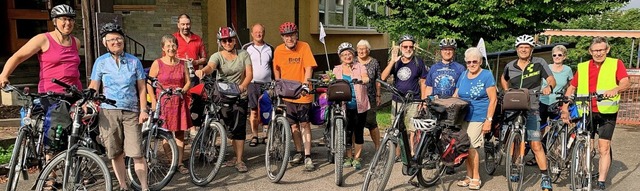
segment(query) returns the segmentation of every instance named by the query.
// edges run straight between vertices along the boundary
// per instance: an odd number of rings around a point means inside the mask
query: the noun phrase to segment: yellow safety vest
[[[601,67],[598,75],[596,87],[596,92],[599,94],[604,94],[604,92],[618,87],[616,79],[616,74],[618,63],[618,59],[607,57]],[[576,94],[580,97],[589,95],[589,65],[590,61],[586,61],[578,64],[578,85]],[[620,95],[616,95],[616,96],[608,100],[604,100],[597,103],[597,107],[600,113],[607,114],[612,114],[617,113],[619,109],[619,105]],[[577,102],[577,106],[581,104],[581,102]],[[579,110],[581,116],[583,110]]]

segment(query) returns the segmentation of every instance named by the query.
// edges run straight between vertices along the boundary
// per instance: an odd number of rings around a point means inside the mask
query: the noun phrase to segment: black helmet
[[[71,6],[65,4],[61,4],[52,8],[50,15],[51,19],[56,18],[63,16],[74,18],[76,17],[76,14],[74,10]]]
[[[118,33],[123,36],[125,36],[122,29],[118,24],[112,23],[107,23],[101,27],[100,31],[100,35],[102,38],[106,36],[106,34],[114,32]]]
[[[407,41],[413,41],[411,42],[415,43],[414,37],[412,35],[406,34],[404,35],[402,35],[399,39],[399,40],[398,44],[402,44],[402,42]]]
[[[455,49],[457,48],[457,44],[455,40],[451,38],[444,38],[446,39],[442,39],[439,44],[441,50],[442,49],[447,48],[451,48]]]

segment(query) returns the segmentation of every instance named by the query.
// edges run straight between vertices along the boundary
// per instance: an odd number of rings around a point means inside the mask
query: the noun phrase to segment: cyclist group
[[[153,61],[149,74],[145,74],[140,60],[124,51],[124,31],[117,23],[108,23],[100,29],[101,42],[109,52],[96,59],[88,88],[101,89],[105,97],[116,101],[115,106],[102,104],[99,118],[100,136],[106,148],[106,156],[110,159],[121,190],[130,189],[126,183],[124,155],[134,159],[136,173],[142,190],[146,190],[147,169],[141,146],[142,134],[139,127],[147,118],[147,92],[153,95],[150,102],[157,102],[152,89],[146,86],[147,75],[156,78],[167,88],[175,88],[178,93],[186,95],[184,99],[169,99],[169,104],[162,104],[162,115],[167,129],[174,132],[177,140],[180,165],[177,170],[184,175],[190,172],[182,164],[186,133],[193,135],[202,122],[202,107],[197,104],[201,97],[188,89],[199,83],[199,79],[216,72],[219,79],[237,84],[241,93],[239,100],[233,105],[222,110],[222,117],[228,128],[235,156],[224,165],[234,167],[240,172],[248,172],[243,155],[246,136],[246,123],[243,119],[248,118],[252,136],[248,144],[252,147],[264,142],[265,137],[259,137],[259,116],[258,109],[262,84],[281,79],[299,81],[305,89],[297,99],[284,99],[296,152],[289,163],[304,164],[304,170],[314,170],[315,166],[311,158],[311,132],[309,111],[314,98],[309,89],[313,71],[317,65],[308,43],[298,40],[298,28],[294,23],[286,22],[279,26],[279,30],[283,43],[275,48],[264,41],[265,27],[258,23],[250,27],[252,40],[237,50],[238,36],[232,27],[219,27],[217,39],[221,49],[208,59],[201,37],[191,32],[190,19],[185,13],[178,17],[178,33],[161,37],[163,57]],[[394,86],[402,93],[416,92],[414,99],[426,99],[433,94],[442,97],[458,97],[470,102],[470,108],[462,125],[472,143],[466,164],[467,176],[456,185],[474,190],[480,189],[482,184],[478,170],[479,163],[478,150],[483,144],[483,134],[489,132],[496,111],[497,85],[490,70],[482,69],[482,55],[477,48],[470,48],[464,52],[466,67],[454,60],[457,45],[454,39],[442,39],[439,45],[441,59],[430,68],[415,54],[416,42],[411,35],[403,35],[391,51],[390,60],[384,68],[369,55],[371,47],[366,39],[358,42],[355,48],[346,41],[337,48],[341,63],[332,70],[336,78],[349,81],[360,80],[359,84],[352,83],[352,100],[345,103],[347,121],[346,134],[347,153],[343,166],[362,169],[361,158],[364,129],[368,127],[376,148],[380,148],[380,135],[375,118],[377,107],[381,102],[380,84],[374,81],[378,79],[385,80],[393,75]],[[578,64],[578,71],[572,75],[569,67],[561,65],[568,54],[563,46],[556,46],[552,52],[554,64],[550,65],[543,59],[532,55],[535,45],[533,37],[524,35],[517,38],[515,43],[518,59],[508,62],[500,79],[500,87],[504,90],[524,88],[543,92],[541,98],[533,97],[526,124],[526,135],[534,154],[542,176],[541,188],[552,190],[551,182],[547,174],[547,161],[541,142],[540,120],[547,121],[546,107],[555,101],[555,93],[563,91],[567,85],[565,96],[571,97],[575,93],[582,95],[596,92],[612,99],[600,102],[592,101],[593,123],[598,125],[600,162],[597,189],[604,189],[610,162],[610,146],[618,109],[619,92],[629,88],[629,80],[622,60],[607,57],[610,48],[605,38],[594,38],[588,50],[594,59]],[[51,10],[51,18],[56,30],[35,36],[8,60],[0,75],[0,87],[9,83],[8,77],[18,65],[37,53],[41,66],[38,93],[54,92],[64,93],[63,89],[50,82],[55,78],[81,88],[79,68],[78,39],[72,36],[76,14],[68,5],[58,5]],[[397,119],[404,123],[410,133],[410,142],[414,142],[414,123],[411,119],[424,107],[417,104],[409,106],[404,119]],[[567,104],[563,105],[561,119],[569,122]],[[401,108],[400,97],[392,97],[392,108]]]

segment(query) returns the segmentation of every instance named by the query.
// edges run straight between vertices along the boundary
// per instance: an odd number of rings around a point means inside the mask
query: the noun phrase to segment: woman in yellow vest
[[[619,108],[620,92],[624,91],[629,88],[630,84],[627,72],[623,62],[618,59],[607,57],[610,47],[605,38],[601,37],[597,37],[592,40],[589,51],[592,56],[591,60],[578,64],[578,68],[566,92],[565,96],[572,96],[575,92],[577,96],[587,96],[591,93],[603,94],[610,99],[599,102],[592,101],[591,105],[593,114],[593,126],[599,126],[597,132],[599,136],[598,144],[600,156],[599,165],[599,175],[596,190],[605,190],[605,182],[611,162],[610,144],[616,122],[617,114]],[[563,105],[562,119],[568,123],[568,104]]]

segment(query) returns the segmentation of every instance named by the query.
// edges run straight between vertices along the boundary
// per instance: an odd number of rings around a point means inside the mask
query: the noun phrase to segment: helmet
[[[231,38],[236,36],[236,32],[230,27],[220,27],[218,32],[217,34],[217,38],[218,40],[222,39]]]
[[[298,30],[296,24],[290,22],[286,22],[282,24],[281,24],[279,28],[281,36],[282,35],[294,33],[299,31]]]
[[[56,18],[63,16],[65,16],[75,18],[76,16],[76,14],[73,8],[65,4],[61,4],[52,8],[50,15],[51,19]]]
[[[532,46],[532,47],[535,46],[534,39],[532,36],[528,35],[523,35],[518,37],[517,36],[515,43],[515,47],[516,47],[521,44],[528,44]]]
[[[412,118],[413,126],[414,124],[415,129],[426,132],[430,132],[434,130],[437,126],[436,120],[417,116]]]
[[[347,42],[345,42],[341,43],[338,47],[338,51],[337,52],[339,56],[343,51],[347,50],[353,52],[351,53],[355,53],[355,51],[351,43]]]
[[[457,44],[455,40],[451,38],[445,38],[441,40],[439,44],[440,49],[449,48],[455,48],[453,49],[457,48]]]
[[[413,41],[411,42],[415,43],[414,37],[410,35],[406,34],[404,35],[402,35],[399,39],[398,45],[399,44],[400,44],[405,41]]]
[[[125,36],[123,30],[118,24],[112,23],[107,23],[101,27],[100,32],[100,36],[105,38],[106,34],[111,33],[113,32],[118,33],[123,36]]]

